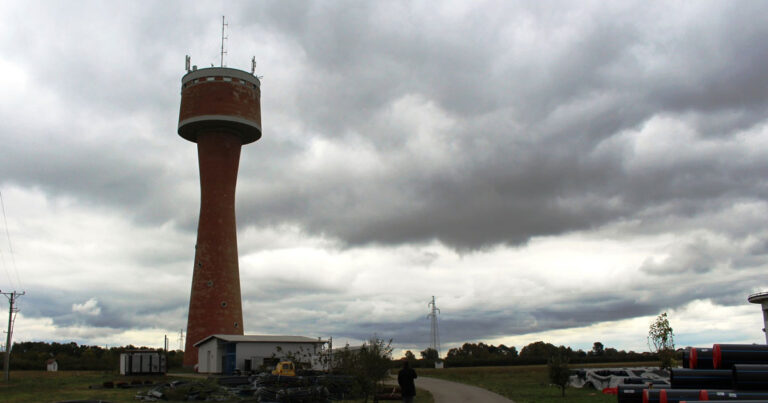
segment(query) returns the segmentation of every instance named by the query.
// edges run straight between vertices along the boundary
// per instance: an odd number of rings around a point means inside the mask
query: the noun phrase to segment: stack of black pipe
[[[671,369],[669,386],[631,384],[627,383],[618,385],[618,403],[689,403],[707,401],[728,401],[732,403],[743,401],[751,403],[768,402],[768,345],[724,344],[716,344],[711,348],[687,348],[683,355],[683,368]]]

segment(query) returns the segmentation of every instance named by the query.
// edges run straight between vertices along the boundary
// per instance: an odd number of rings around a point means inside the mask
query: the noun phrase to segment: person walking
[[[415,384],[414,380],[418,377],[416,373],[410,366],[409,362],[406,360],[404,363],[403,368],[399,371],[398,376],[398,383],[400,387],[403,400],[403,403],[413,403],[416,392],[415,388]]]

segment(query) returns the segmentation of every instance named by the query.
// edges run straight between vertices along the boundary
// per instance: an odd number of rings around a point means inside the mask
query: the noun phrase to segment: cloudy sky
[[[708,346],[716,342],[764,342],[760,308],[745,301],[748,294],[768,288],[768,2],[693,2],[335,1],[161,2],[139,1],[49,2],[0,0],[0,187],[6,215],[0,227],[0,291],[23,290],[14,340],[162,346],[165,333],[174,341],[186,323],[199,204],[196,146],[176,135],[185,54],[201,67],[220,63],[221,15],[228,16],[226,66],[248,70],[255,55],[262,80],[263,139],[243,148],[237,190],[238,235],[246,333],[333,337],[336,343],[355,343],[373,335],[392,339],[398,349],[424,350],[429,344],[428,302],[434,294],[441,312],[439,326],[443,351],[467,341],[522,346],[538,340],[589,350],[595,341],[620,349],[645,351],[648,326],[657,314],[668,311],[678,345]]]

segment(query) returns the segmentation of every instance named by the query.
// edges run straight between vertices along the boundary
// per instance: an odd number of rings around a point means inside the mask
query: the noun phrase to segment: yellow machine
[[[275,370],[271,371],[273,375],[289,376],[296,376],[296,371],[294,363],[290,361],[282,361],[277,364]]]

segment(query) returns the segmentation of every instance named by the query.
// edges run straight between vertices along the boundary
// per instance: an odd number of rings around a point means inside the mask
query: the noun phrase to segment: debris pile
[[[589,387],[599,390],[606,388],[614,388],[621,384],[640,384],[645,385],[650,384],[659,386],[664,385],[669,385],[669,373],[658,368],[646,367],[638,367],[634,368],[587,368],[575,370],[569,381],[569,386],[578,388]]]
[[[355,382],[354,377],[337,375],[303,376],[280,376],[263,373],[259,375],[251,376],[240,376],[213,378],[197,381],[175,381],[155,386],[144,392],[139,392],[136,396],[137,400],[144,401],[232,401],[312,403],[348,399],[354,396],[354,390]]]

